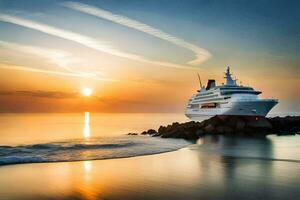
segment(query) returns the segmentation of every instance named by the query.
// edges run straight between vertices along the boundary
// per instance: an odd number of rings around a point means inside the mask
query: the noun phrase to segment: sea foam
[[[12,146],[0,146],[0,165],[27,163],[74,161],[119,158],[146,155],[171,151],[184,147],[190,144],[188,141],[175,139],[164,139],[145,136],[123,136],[119,137],[113,137],[99,138],[71,140],[47,143]]]

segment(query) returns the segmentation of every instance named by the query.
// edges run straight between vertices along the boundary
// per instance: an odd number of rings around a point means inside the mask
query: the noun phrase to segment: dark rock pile
[[[289,116],[282,118],[283,117],[278,117],[270,118],[269,120],[272,126],[273,130],[273,132],[279,135],[294,134],[299,134],[300,132],[300,116]]]
[[[207,134],[216,134],[237,136],[263,137],[269,134],[286,135],[296,134],[300,132],[300,116],[267,118],[261,117],[254,117],[232,116],[215,116],[211,118],[200,122],[189,121],[191,122],[180,123],[176,122],[170,125],[164,126],[160,126],[158,130],[150,129],[141,133],[143,135],[150,135],[154,137],[159,136],[163,138],[177,138],[192,139],[196,139]]]

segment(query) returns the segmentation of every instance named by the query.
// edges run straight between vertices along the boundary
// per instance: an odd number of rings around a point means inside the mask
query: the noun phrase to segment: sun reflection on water
[[[89,138],[90,136],[90,113],[88,112],[84,112],[84,123],[83,134],[84,138]]]
[[[84,166],[85,172],[90,172],[92,168],[92,162],[90,161],[85,161],[83,162]]]

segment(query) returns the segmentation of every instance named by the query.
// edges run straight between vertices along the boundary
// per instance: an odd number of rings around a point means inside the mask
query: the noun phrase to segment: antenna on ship
[[[232,74],[230,72],[230,68],[228,65],[226,72],[225,73],[225,77],[224,77],[226,80],[226,85],[238,85],[236,83],[237,79],[235,78],[236,79],[232,79]]]
[[[201,80],[199,73],[197,73],[199,81],[200,87],[201,88],[203,88]]]

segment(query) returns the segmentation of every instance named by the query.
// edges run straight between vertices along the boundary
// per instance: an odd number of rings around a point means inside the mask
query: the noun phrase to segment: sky
[[[195,93],[199,86],[196,73],[201,74],[202,82],[215,78],[219,85],[223,82],[223,73],[227,66],[231,66],[232,71],[240,84],[249,85],[262,92],[261,98],[278,98],[280,102],[271,112],[300,112],[300,56],[300,1],[261,1],[231,0],[226,1],[208,0],[127,0],[69,1],[47,0],[0,0],[0,112],[81,112],[85,111],[96,112],[183,112],[190,96]],[[81,94],[82,88],[90,88],[93,92],[92,96],[86,97]]]

